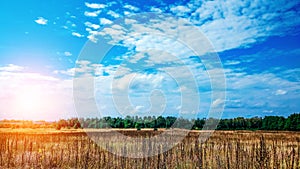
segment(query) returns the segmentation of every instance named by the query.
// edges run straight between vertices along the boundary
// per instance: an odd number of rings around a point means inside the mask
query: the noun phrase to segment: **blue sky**
[[[296,1],[276,1],[271,3],[266,1],[239,1],[229,0],[220,2],[208,1],[120,1],[75,1],[67,0],[57,1],[17,0],[13,1],[3,0],[0,4],[0,86],[2,91],[0,95],[0,119],[56,119],[78,116],[88,116],[165,115],[177,115],[186,111],[196,112],[198,117],[207,117],[209,110],[214,109],[217,103],[220,107],[216,110],[224,118],[241,116],[246,117],[274,115],[286,116],[300,110],[300,16],[300,3]],[[219,57],[222,67],[209,67],[196,55],[184,46],[194,42],[213,47],[214,55]],[[214,90],[217,94],[220,90],[211,86],[212,80],[208,73],[222,68],[226,82],[226,98],[220,99],[211,96]],[[104,60],[98,61],[105,47],[113,47],[105,56]],[[193,35],[191,30],[197,30],[206,40]],[[177,35],[188,41],[182,43],[176,40]],[[91,90],[87,82],[94,82]],[[183,96],[184,91],[194,93]],[[139,16],[149,16],[145,21]],[[167,17],[158,19],[159,14]],[[106,46],[98,45],[106,42]],[[151,12],[155,16],[147,15]],[[178,33],[171,33],[174,29]],[[74,79],[76,83],[73,89]]]

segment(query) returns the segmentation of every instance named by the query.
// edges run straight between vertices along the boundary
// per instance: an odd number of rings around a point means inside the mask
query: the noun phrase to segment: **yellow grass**
[[[168,151],[161,154],[139,159],[131,158],[127,158],[110,153],[104,147],[114,147],[118,152],[122,152],[125,155],[130,152],[134,152],[140,143],[134,142],[126,142],[126,140],[118,140],[118,137],[113,135],[110,129],[67,129],[57,130],[56,129],[0,129],[0,168],[99,168],[103,169],[108,168],[155,168],[197,168],[201,169],[212,168],[237,169],[241,168],[246,169],[258,168],[262,169],[269,168],[300,168],[300,132],[248,131],[215,131],[211,137],[204,143],[199,140],[199,135],[210,131],[193,131],[181,142]],[[139,139],[148,139],[155,135],[159,134],[165,130],[154,131],[151,129],[142,129],[140,132],[135,129],[113,129],[113,131],[118,131],[131,137],[135,137]],[[146,142],[143,145],[144,152],[149,153],[157,147]],[[102,147],[97,145],[94,141],[89,138],[85,132],[89,133],[93,133],[93,137],[100,142],[108,141]],[[171,139],[164,142],[170,144]],[[179,137],[175,135],[171,137]],[[127,147],[122,146],[125,144]]]

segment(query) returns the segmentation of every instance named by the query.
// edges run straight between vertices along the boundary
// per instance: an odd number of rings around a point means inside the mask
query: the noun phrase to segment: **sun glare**
[[[42,111],[43,105],[41,91],[37,90],[39,89],[31,88],[26,88],[19,92],[19,93],[17,97],[16,98],[16,104],[18,112],[26,119],[36,119],[38,116],[40,111]]]

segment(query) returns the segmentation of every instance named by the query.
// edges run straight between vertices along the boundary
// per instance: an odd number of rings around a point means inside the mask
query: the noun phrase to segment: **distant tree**
[[[267,116],[263,118],[262,123],[262,129],[265,130],[282,130],[284,129],[285,119],[284,117],[274,116]]]
[[[196,130],[202,129],[204,124],[205,124],[205,119],[201,119],[197,118],[194,123],[193,129],[198,129]]]
[[[156,119],[157,123],[157,127],[160,128],[166,128],[166,121],[164,117],[160,116]]]
[[[254,130],[256,130],[261,129],[262,125],[262,118],[258,117],[252,117],[254,118],[247,119],[247,129]]]
[[[295,113],[291,115],[287,118],[284,128],[285,130],[298,131],[300,131],[300,114],[297,114]]]
[[[124,127],[127,128],[133,128],[134,127],[134,123],[132,118],[130,116],[126,116],[124,122]]]
[[[72,118],[68,120],[68,127],[71,128],[75,128],[76,129],[81,128],[81,124],[78,118]]]
[[[56,124],[56,128],[55,126],[56,130],[61,130],[62,127],[58,124]]]
[[[122,118],[118,117],[117,119],[116,117],[115,124],[116,122],[115,127],[118,128],[124,128],[124,122]]]
[[[56,127],[56,129],[60,130],[62,128],[66,128],[68,126],[68,122],[66,120],[62,119],[61,119],[57,122]]]
[[[75,128],[75,129],[84,127],[85,128],[106,128],[110,127],[115,128],[152,128],[154,129],[175,127],[173,128],[196,129],[198,130],[203,129],[214,129],[218,125],[216,129],[221,130],[287,130],[300,131],[300,113],[294,113],[286,118],[281,116],[265,116],[264,118],[256,117],[248,118],[240,117],[229,119],[220,119],[222,120],[211,118],[207,119],[203,118],[191,119],[178,118],[169,116],[168,117],[158,116],[157,118],[153,116],[147,116],[143,117],[133,116],[135,117],[126,116],[125,118],[117,117],[90,118],[72,118],[67,120],[61,119],[55,123],[47,122],[37,122],[17,120],[4,120],[0,121],[0,127],[5,128],[24,128],[53,127],[59,130],[62,128]],[[203,128],[205,124],[205,128]]]
[[[216,129],[218,124],[218,119],[210,118],[209,118],[205,120],[205,123],[203,128],[204,130],[208,129],[212,130],[210,129]]]
[[[175,122],[177,118],[176,117],[172,117],[168,116],[167,118],[166,116],[166,128],[170,128]]]
[[[143,123],[139,122],[137,122],[135,123],[135,127],[137,130],[141,130]]]

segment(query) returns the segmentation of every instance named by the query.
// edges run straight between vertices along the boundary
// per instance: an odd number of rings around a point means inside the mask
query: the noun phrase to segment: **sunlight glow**
[[[43,102],[42,94],[40,90],[36,88],[30,87],[26,87],[22,89],[16,97],[16,101],[15,106],[17,106],[17,109],[20,114],[22,114],[23,118],[28,119],[32,119],[36,118],[45,106]]]

